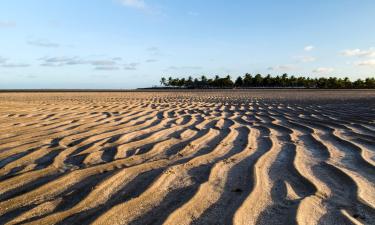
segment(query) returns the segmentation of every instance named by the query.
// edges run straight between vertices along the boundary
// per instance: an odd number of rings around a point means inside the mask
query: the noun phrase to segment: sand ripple
[[[346,92],[282,92],[273,93],[265,91],[231,92],[199,92],[116,93],[66,93],[0,94],[0,224],[237,224],[375,224],[375,92],[367,92],[362,96],[353,97]]]

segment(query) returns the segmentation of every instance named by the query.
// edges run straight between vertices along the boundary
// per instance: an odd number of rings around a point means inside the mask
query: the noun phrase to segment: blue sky
[[[1,0],[0,8],[0,88],[128,88],[145,87],[158,84],[161,76],[179,76],[224,75],[229,74],[234,77],[245,73],[280,74],[284,73],[314,77],[325,76],[349,77],[355,79],[375,76],[375,0],[265,0],[261,1],[245,0],[55,0]]]

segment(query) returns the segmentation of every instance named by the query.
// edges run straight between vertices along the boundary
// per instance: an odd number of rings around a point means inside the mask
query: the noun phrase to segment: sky
[[[375,0],[365,0],[228,0],[2,0],[0,4],[0,89],[19,88],[122,88],[126,89],[159,85],[161,76],[185,77],[190,75],[194,77],[230,74],[233,78],[248,73],[255,74],[259,73],[276,75],[286,73],[291,75],[317,77],[325,76],[348,77],[352,80],[375,76]]]

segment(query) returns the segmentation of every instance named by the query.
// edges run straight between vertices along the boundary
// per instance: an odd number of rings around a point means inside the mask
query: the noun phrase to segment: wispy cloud
[[[296,60],[299,62],[305,63],[312,62],[316,61],[316,58],[311,56],[298,56],[294,58],[298,59]]]
[[[128,63],[130,64],[125,64],[124,69],[127,70],[137,70],[137,65],[138,67],[139,63]]]
[[[33,79],[38,78],[38,76],[31,74],[21,74],[17,76],[29,79]]]
[[[41,66],[52,67],[57,67],[69,65],[76,65],[85,64],[88,62],[78,57],[43,57],[43,58],[38,59],[42,61]]]
[[[93,66],[94,71],[95,70],[108,70],[106,71],[115,70],[119,70],[123,68],[125,70],[136,70],[139,63],[124,63],[120,57],[112,57],[107,59],[103,58],[95,59],[87,59],[79,57],[68,57],[62,56],[64,57],[45,57],[38,59],[43,62],[39,65],[46,67],[60,67],[65,66],[86,65]]]
[[[8,59],[0,56],[0,64],[5,63]]]
[[[0,28],[8,28],[15,27],[16,25],[16,23],[12,21],[0,21]]]
[[[324,67],[320,67],[313,70],[314,73],[329,73],[334,71],[334,69],[332,68]]]
[[[97,59],[93,60],[83,59],[79,57],[44,57],[39,59],[43,61],[42,65],[47,66],[59,66],[72,65],[76,65],[89,64],[95,66],[112,66],[117,64],[118,59]]]
[[[150,47],[145,50],[150,53],[151,57],[153,56],[157,56],[161,55],[161,51],[158,47],[152,46],[154,47]]]
[[[157,5],[152,5],[146,2],[146,0],[117,0],[122,6],[140,11],[147,14],[152,15],[156,15],[161,16],[165,15],[163,13],[160,9],[160,7],[155,6]]]
[[[360,61],[356,63],[354,63],[358,66],[368,66],[375,67],[375,59],[370,59],[372,60],[368,60]]]
[[[101,70],[110,71],[119,70],[120,68],[116,66],[98,66],[93,69],[97,70]]]
[[[0,64],[1,67],[8,68],[18,68],[27,67],[31,66],[29,64],[21,63],[3,63],[5,64]]]
[[[8,58],[0,57],[0,67],[7,68],[16,68],[29,67],[30,65],[31,64],[21,63],[17,63],[9,62],[9,59]]]
[[[144,0],[119,0],[123,6],[124,6],[137,9],[142,9],[142,10],[147,8],[148,6]]]
[[[159,61],[155,59],[148,59],[144,61],[147,63],[153,63]]]
[[[116,60],[94,60],[89,63],[96,66],[112,66],[117,64]]]
[[[55,48],[60,47],[60,44],[56,43],[43,39],[36,39],[34,40],[29,40],[27,43],[30,45],[41,47],[51,48]]]
[[[280,65],[276,66],[268,67],[268,70],[277,71],[291,71],[297,69],[297,67],[293,65]]]
[[[304,51],[313,51],[311,50],[315,49],[315,47],[311,45],[306,46],[304,47]]]
[[[367,57],[375,57],[375,48],[369,48],[368,50],[354,49],[348,49],[341,52],[342,55],[346,56],[350,56]]]

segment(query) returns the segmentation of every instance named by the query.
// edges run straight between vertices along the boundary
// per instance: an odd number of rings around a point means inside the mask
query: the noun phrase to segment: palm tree
[[[166,83],[166,78],[164,77],[162,77],[160,81],[161,85],[163,86],[167,86]]]
[[[284,73],[281,78],[281,86],[283,86],[284,87],[288,85],[288,74]]]
[[[207,87],[208,83],[208,80],[206,76],[202,75],[201,78],[201,86],[203,87]]]
[[[168,79],[168,85],[166,86],[171,86],[173,81],[173,79],[174,78],[170,77]]]
[[[249,87],[252,86],[252,75],[248,73],[246,73],[243,80],[244,84],[245,87]]]
[[[243,80],[241,76],[240,76],[236,79],[235,83],[235,87],[242,87],[243,85]]]
[[[261,74],[257,74],[254,78],[254,83],[256,87],[257,87],[261,86],[263,82],[263,78]]]

